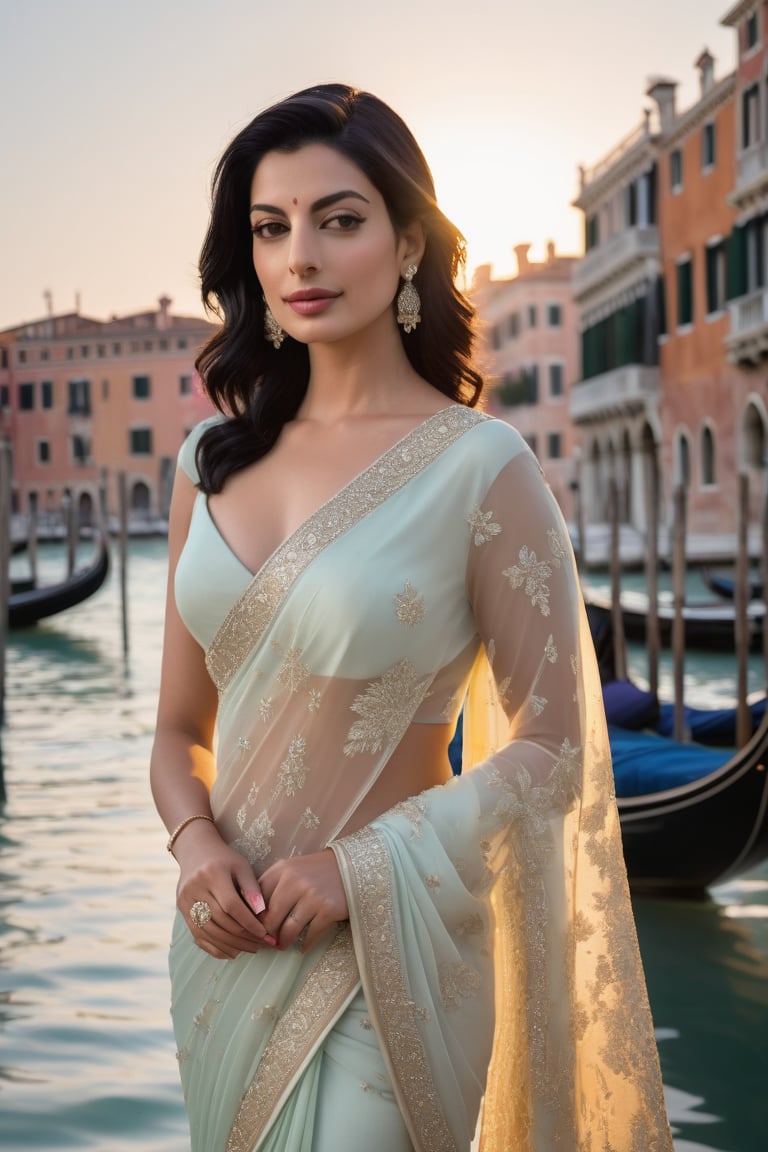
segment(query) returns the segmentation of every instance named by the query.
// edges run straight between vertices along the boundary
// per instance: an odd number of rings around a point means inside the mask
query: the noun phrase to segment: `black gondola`
[[[692,895],[743,872],[768,858],[768,715],[751,740],[737,753],[725,756],[722,763],[699,778],[672,788],[617,798],[626,864],[632,891]],[[612,748],[617,769],[620,740],[631,738],[645,763],[663,761],[665,747],[675,743],[662,737],[614,732]],[[689,744],[691,758],[718,755],[712,750]]]
[[[735,606],[722,601],[690,604],[683,608],[686,648],[692,648],[733,652],[735,648]],[[628,593],[622,595],[622,619],[626,639],[645,642],[647,611],[647,600],[639,595]],[[758,651],[762,642],[762,626],[766,608],[763,601],[753,601],[748,606],[748,622],[751,650]],[[585,590],[584,595],[594,627],[603,619],[611,620],[611,605],[608,599]],[[669,604],[663,603],[658,605],[659,630],[661,643],[667,645],[671,642],[674,608]]]
[[[58,583],[41,587],[27,587],[22,590],[18,586],[12,590],[8,604],[8,626],[13,629],[31,627],[42,619],[56,614],[80,603],[95,593],[105,582],[109,569],[109,549],[106,534],[101,533],[99,539],[94,560],[89,565],[75,571],[70,578]]]
[[[727,601],[733,601],[735,596],[735,580],[714,574],[705,565],[699,569],[701,578],[705,584],[714,594]],[[761,580],[748,580],[748,595],[750,600],[763,600],[763,585]]]

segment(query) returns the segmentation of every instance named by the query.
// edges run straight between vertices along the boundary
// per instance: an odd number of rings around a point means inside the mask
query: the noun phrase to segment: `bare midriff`
[[[446,782],[452,775],[447,751],[454,729],[450,724],[411,724],[382,772],[340,834],[346,835],[364,826],[398,803],[429,788]]]

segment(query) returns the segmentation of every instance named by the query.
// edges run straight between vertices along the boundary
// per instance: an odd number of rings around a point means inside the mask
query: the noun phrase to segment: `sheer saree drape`
[[[667,1152],[671,1147],[662,1100],[657,1058],[627,893],[599,684],[565,527],[533,457],[511,427],[456,406],[426,421],[314,514],[247,583],[206,646],[209,671],[220,691],[216,780],[210,801],[219,829],[261,872],[277,858],[334,847],[347,894],[351,919],[308,954],[264,952],[218,963],[196,949],[182,919],[177,921],[172,947],[173,1012],[195,1152],[310,1151],[317,1061],[328,1033],[361,988],[398,1105],[417,1152],[468,1152],[480,1112],[483,1151]],[[464,770],[461,778],[408,799],[350,836],[342,832],[412,724],[454,724],[464,704]],[[194,565],[181,556],[176,599],[192,630],[196,596]]]

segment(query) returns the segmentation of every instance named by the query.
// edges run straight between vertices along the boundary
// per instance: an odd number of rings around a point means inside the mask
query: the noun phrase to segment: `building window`
[[[0,409],[8,409],[10,406],[10,390],[8,385],[0,385]]]
[[[134,399],[149,399],[150,395],[150,377],[145,375],[132,377],[132,393]]]
[[[18,354],[18,362],[23,364],[27,362],[27,351],[23,349],[19,349]]]
[[[558,328],[562,326],[562,311],[560,303],[552,303],[547,305],[547,323],[549,328]]]
[[[89,446],[86,438],[78,434],[74,434],[71,438],[71,450],[73,462],[79,465],[84,465],[87,463],[89,454]]]
[[[501,346],[501,333],[498,325],[494,325],[491,329],[490,334],[490,341],[492,349],[499,350]]]
[[[748,51],[757,45],[759,36],[758,15],[757,9],[749,15],[745,22],[744,31],[744,51]]]
[[[51,409],[53,406],[53,383],[50,381],[43,381],[41,384],[41,405],[43,409]]]
[[[549,459],[559,459],[561,456],[561,434],[557,432],[553,433],[549,433],[547,437],[547,454]]]
[[[757,84],[753,84],[742,93],[742,148],[746,149],[759,141],[759,92]]]
[[[180,375],[179,382],[179,394],[183,396],[191,395],[192,389],[192,376],[188,374]]]
[[[37,460],[38,464],[46,464],[50,463],[51,456],[50,451],[50,442],[46,439],[39,439],[37,442]]]
[[[549,392],[551,397],[555,398],[563,396],[563,365],[560,363],[551,363],[549,366]]]
[[[670,153],[670,167],[671,189],[673,193],[677,193],[681,191],[683,186],[683,158],[681,149],[677,148]]]
[[[158,347],[160,351],[168,350],[169,344],[168,339],[163,337],[159,339],[158,343]]]
[[[85,359],[89,356],[90,347],[87,345],[83,345],[80,350],[81,354],[81,358]]]
[[[702,132],[702,169],[707,170],[714,167],[716,162],[716,129],[713,121],[704,125]]]
[[[537,306],[531,303],[528,307],[528,324],[530,328],[535,328],[537,325]]]
[[[144,351],[152,351],[153,347],[153,342],[150,340],[145,340],[143,346]]]
[[[104,358],[106,355],[106,346],[100,343],[97,347],[97,354],[99,358]]]
[[[519,334],[519,313],[513,313],[508,316],[507,327],[508,335],[510,339],[516,339]]]
[[[691,324],[693,320],[693,295],[692,272],[692,259],[688,257],[679,262],[677,266],[677,291],[678,295],[677,308],[677,327],[683,327]]]
[[[152,429],[147,427],[132,428],[129,433],[129,450],[131,455],[152,455]]]
[[[35,398],[34,394],[35,388],[34,383],[23,383],[19,385],[19,409],[22,411],[29,411],[34,409],[35,405]]]
[[[46,347],[40,350],[40,360],[47,362],[49,359],[49,351]]]
[[[187,348],[187,338],[180,337],[177,341],[177,348],[182,350]]]
[[[122,347],[120,342],[116,342],[112,344],[112,352],[114,356],[120,356]]]
[[[726,290],[726,269],[725,244],[721,239],[708,244],[705,249],[706,261],[706,276],[707,314],[710,315],[721,312],[725,308]]]
[[[74,350],[72,347],[68,347],[66,351],[66,357],[69,361],[74,358]]]
[[[588,251],[598,246],[599,242],[599,224],[598,217],[596,214],[585,218],[585,250]]]
[[[714,486],[716,482],[715,445],[713,432],[710,426],[706,425],[702,431],[701,453],[702,459],[702,481],[703,485]]]
[[[102,399],[106,401],[109,397],[109,379],[102,379]]]
[[[86,380],[71,380],[68,382],[69,400],[68,410],[69,414],[87,415],[91,416],[91,406],[90,381]]]
[[[687,488],[690,486],[690,447],[687,435],[684,433],[679,433],[677,439],[677,466],[676,483]]]

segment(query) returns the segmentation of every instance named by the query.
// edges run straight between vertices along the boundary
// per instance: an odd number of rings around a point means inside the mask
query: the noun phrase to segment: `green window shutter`
[[[693,318],[692,279],[692,261],[689,259],[677,264],[677,281],[678,297],[677,320],[678,326],[683,326],[691,323]]]
[[[728,301],[746,294],[747,288],[746,231],[743,227],[735,226],[726,242],[726,295]]]
[[[718,247],[713,245],[705,248],[706,258],[706,289],[707,311],[708,314],[714,313],[718,308],[717,262],[718,252]]]
[[[657,300],[658,322],[658,335],[662,336],[667,334],[666,282],[663,275],[660,274],[657,278],[656,284]]]

